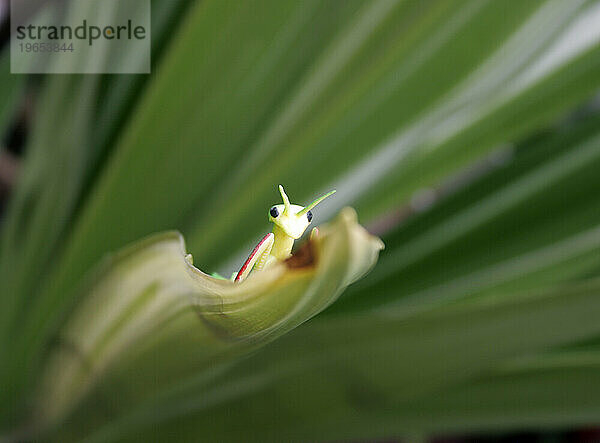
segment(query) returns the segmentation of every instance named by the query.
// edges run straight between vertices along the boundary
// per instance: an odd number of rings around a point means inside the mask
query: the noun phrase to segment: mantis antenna
[[[300,216],[304,214],[313,208],[322,201],[336,192],[336,190],[332,190],[326,194],[316,199],[296,214]]]
[[[282,185],[279,185],[279,191],[282,197],[284,204],[284,214],[289,215],[291,215],[291,205],[288,197],[286,194]]]

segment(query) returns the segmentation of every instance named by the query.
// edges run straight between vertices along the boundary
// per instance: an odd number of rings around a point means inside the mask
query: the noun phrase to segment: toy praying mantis
[[[282,186],[279,184],[279,191],[283,200],[283,204],[272,206],[269,211],[269,221],[274,223],[273,230],[262,239],[252,251],[247,259],[238,272],[231,276],[233,281],[238,282],[244,281],[253,270],[259,271],[275,262],[287,259],[291,254],[294,241],[300,238],[313,219],[311,209],[337,191],[334,190],[318,198],[305,207],[291,204]],[[317,232],[315,227],[312,232],[311,237]]]

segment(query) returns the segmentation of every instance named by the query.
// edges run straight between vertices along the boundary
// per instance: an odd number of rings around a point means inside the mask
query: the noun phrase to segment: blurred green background
[[[600,422],[600,2],[581,0],[360,0],[152,1],[152,75],[10,75],[8,1],[0,2],[2,50],[0,54],[0,198],[0,435],[10,441],[34,438],[47,441],[352,441],[400,438],[425,440],[436,435],[495,435],[527,429],[536,437],[567,441],[595,434],[552,433],[557,429],[581,429]],[[185,339],[200,323],[193,315],[160,328],[178,340],[165,342],[150,334],[137,345],[147,350],[144,357],[119,360],[54,427],[35,429],[36,394],[61,330],[87,296],[81,285],[104,256],[155,232],[179,229],[198,268],[230,275],[255,243],[269,228],[265,213],[279,199],[275,187],[282,182],[294,202],[303,203],[332,188],[338,192],[315,210],[315,224],[327,221],[347,204],[357,209],[360,222],[387,244],[375,269],[315,318],[260,349],[229,355],[213,365],[194,363],[203,340]]]

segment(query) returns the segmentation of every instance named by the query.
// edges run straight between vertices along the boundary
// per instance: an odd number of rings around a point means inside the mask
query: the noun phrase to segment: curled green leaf
[[[178,322],[189,329],[185,334],[199,337],[197,354],[168,363],[173,366],[189,366],[195,375],[219,363],[228,362],[279,337],[312,317],[334,302],[345,288],[368,272],[376,262],[383,243],[359,225],[353,208],[345,208],[334,221],[320,228],[320,234],[300,248],[290,259],[253,274],[241,284],[212,277],[193,266],[180,233],[172,232],[159,234],[143,240],[112,257],[101,267],[82,295],[81,301],[62,330],[46,365],[37,404],[35,428],[59,423],[78,401],[116,367],[123,367],[157,344],[156,337],[168,330],[176,330]],[[156,380],[147,390],[158,388]],[[196,318],[190,328],[189,318]]]

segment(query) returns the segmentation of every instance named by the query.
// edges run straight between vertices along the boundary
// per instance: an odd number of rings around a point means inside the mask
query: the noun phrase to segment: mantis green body
[[[291,256],[294,241],[300,238],[312,221],[311,209],[336,191],[334,190],[318,198],[305,207],[291,204],[282,186],[279,184],[279,191],[283,200],[283,204],[272,206],[269,211],[269,221],[274,223],[273,230],[263,238],[253,250],[239,271],[232,276],[233,281],[242,282],[254,270],[259,271],[278,261],[284,260]],[[316,228],[314,228],[311,236],[316,234]]]

